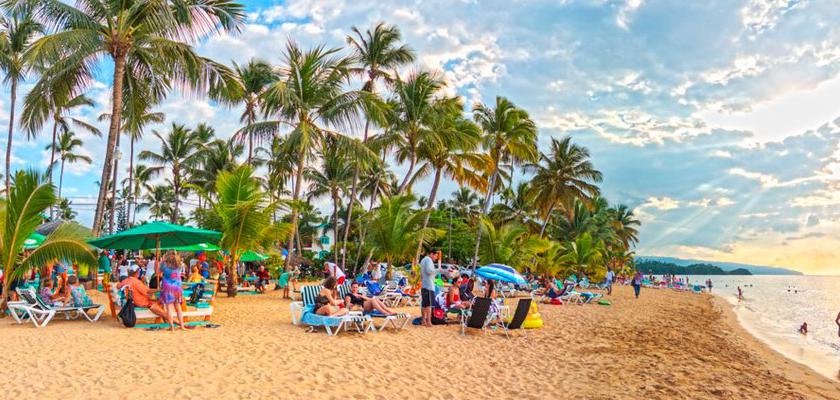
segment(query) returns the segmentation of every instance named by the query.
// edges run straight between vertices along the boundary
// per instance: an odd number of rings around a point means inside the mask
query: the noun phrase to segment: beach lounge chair
[[[567,281],[564,285],[561,293],[558,298],[564,302],[571,303],[580,304],[582,300],[580,293],[575,290],[576,283]]]
[[[25,302],[26,312],[36,327],[45,327],[56,314],[64,314],[67,320],[76,319],[83,315],[89,322],[96,322],[101,316],[104,311],[104,306],[98,304],[94,304],[83,306],[69,305],[55,306],[44,303],[31,287],[27,289],[18,289],[17,293]],[[96,310],[95,314],[92,316],[87,312],[91,310]],[[20,323],[19,319],[14,319]]]
[[[21,291],[18,291],[19,297],[25,300],[9,302],[7,306],[11,315],[17,324],[23,324],[26,319],[28,319],[38,328],[46,326],[55,315],[55,310],[43,310],[34,299],[34,297],[29,296],[25,297],[20,295]],[[29,293],[28,288],[25,292]]]
[[[335,336],[343,330],[347,330],[352,326],[360,333],[364,333],[370,330],[376,331],[371,317],[360,313],[353,313],[338,317],[329,317],[316,314],[314,309],[314,301],[318,294],[323,288],[321,285],[302,286],[301,291],[302,302],[292,302],[290,306],[292,322],[295,325],[306,325],[310,327],[309,331],[313,331],[315,327],[324,327],[329,336]],[[346,290],[343,285],[339,287],[339,292]]]
[[[509,331],[522,329],[522,326],[527,317],[528,316],[533,299],[529,298],[525,298],[518,301],[517,307],[514,313],[512,318],[509,323],[503,325],[505,329],[505,333],[509,338]]]
[[[491,308],[492,300],[484,297],[477,297],[474,301],[472,308],[467,312],[462,313],[461,324],[462,335],[466,335],[466,328],[479,329],[486,335],[488,327],[496,326],[504,328],[504,324],[496,313],[491,312]]]

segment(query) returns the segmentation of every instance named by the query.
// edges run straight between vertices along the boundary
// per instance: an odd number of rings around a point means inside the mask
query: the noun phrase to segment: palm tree
[[[265,178],[264,183],[272,201],[275,202],[283,196],[291,194],[288,190],[293,174],[295,161],[296,157],[288,146],[284,145],[285,138],[274,136],[267,148],[259,147],[256,150],[257,157],[254,161],[254,165],[264,165],[267,169],[267,174]],[[275,214],[274,221],[278,220]]]
[[[65,131],[60,136],[57,143],[54,145],[48,145],[44,148],[56,153],[59,155],[60,167],[60,174],[58,190],[58,197],[60,200],[62,191],[65,163],[74,163],[81,162],[89,164],[92,163],[92,159],[88,156],[73,152],[78,148],[83,147],[83,142],[75,136],[75,133],[71,131]],[[49,169],[52,170],[52,164]]]
[[[154,174],[148,167],[142,164],[139,164],[134,167],[129,176],[130,182],[128,181],[123,182],[123,185],[130,185],[131,198],[133,211],[128,220],[130,225],[134,225],[136,220],[136,216],[138,209],[137,199],[142,197],[143,188],[147,187]]]
[[[39,268],[56,259],[66,259],[95,266],[96,259],[85,241],[85,235],[78,224],[63,224],[54,231],[34,250],[23,252],[24,241],[35,232],[36,227],[42,223],[42,213],[56,202],[54,187],[50,184],[45,182],[45,178],[32,171],[18,171],[15,175],[8,195],[0,201],[0,259],[5,277],[3,285],[3,296],[0,310],[4,310],[9,300],[11,283],[33,269]]]
[[[15,122],[15,117],[17,94],[17,87],[20,81],[24,80],[28,72],[35,63],[24,55],[31,49],[33,39],[43,31],[43,26],[34,19],[31,7],[21,7],[19,8],[10,8],[7,16],[0,16],[0,30],[2,31],[0,39],[0,67],[6,75],[3,82],[10,86],[10,98],[9,123],[6,146],[5,163],[5,191],[9,194],[11,174],[11,159]]]
[[[331,136],[333,145],[341,152],[356,160],[371,159],[377,157],[361,141],[344,136],[329,128],[349,128],[357,122],[359,109],[372,101],[368,92],[360,91],[346,91],[344,85],[348,78],[352,60],[337,55],[338,49],[327,49],[321,46],[305,51],[301,50],[294,41],[289,41],[285,54],[285,65],[279,68],[281,79],[269,87],[263,95],[263,104],[266,114],[279,116],[279,120],[254,124],[251,129],[256,131],[277,132],[281,125],[288,125],[292,129],[284,143],[288,150],[295,155],[294,166],[294,188],[292,194],[292,205],[296,204],[300,198],[303,181],[303,173],[308,161],[327,138]],[[292,229],[297,230],[298,213],[293,210],[291,221]],[[294,253],[294,234],[287,245],[289,254]],[[287,257],[285,263],[287,269],[292,257]]]
[[[201,152],[198,155],[199,161],[194,163],[194,167],[190,173],[191,183],[205,192],[208,196],[213,197],[216,182],[219,175],[225,171],[232,171],[238,167],[237,157],[241,156],[244,152],[244,145],[236,143],[232,140],[228,141],[217,139],[202,148]]]
[[[101,136],[99,129],[87,122],[79,118],[66,115],[82,107],[93,107],[96,103],[84,94],[77,95],[69,98],[49,98],[34,96],[30,93],[25,97],[21,120],[21,124],[30,138],[35,137],[49,119],[53,121],[51,147],[50,166],[55,165],[55,145],[58,139],[59,130],[64,133],[70,130],[71,125],[89,132],[97,136]],[[49,182],[52,183],[53,174],[50,170]]]
[[[508,223],[496,228],[488,218],[482,216],[479,222],[479,226],[486,238],[482,243],[480,256],[489,262],[502,263],[521,269],[539,254],[547,250],[550,246],[550,242],[531,234],[527,228],[517,223]]]
[[[388,276],[394,263],[405,261],[414,255],[415,245],[419,240],[429,244],[445,232],[432,228],[422,228],[422,223],[429,211],[414,211],[410,208],[416,200],[412,194],[390,197],[382,197],[379,206],[365,216],[364,224],[368,227],[367,240],[372,252],[378,259],[386,262],[388,266]]]
[[[405,45],[397,45],[402,40],[398,27],[380,22],[374,26],[372,30],[368,29],[364,35],[355,26],[351,29],[356,36],[348,35],[346,40],[353,50],[358,67],[350,70],[365,79],[362,90],[372,94],[376,93],[376,82],[381,79],[388,83],[392,82],[393,78],[387,71],[412,62],[415,58],[413,50]],[[345,269],[346,257],[346,250],[353,212],[360,172],[362,165],[354,162],[354,170],[347,210],[345,229],[342,244],[340,268]],[[367,144],[371,121],[371,117],[367,115],[362,141]]]
[[[514,164],[533,161],[537,158],[536,140],[537,136],[537,129],[535,124],[524,110],[517,107],[506,98],[497,96],[494,109],[483,104],[476,104],[473,109],[473,116],[484,132],[483,147],[492,161],[488,168],[489,180],[489,188],[484,199],[482,215],[486,215],[500,179],[507,173],[506,168],[512,171],[507,175],[511,177]],[[477,266],[477,260],[481,239],[481,229],[477,236],[473,267]]]
[[[258,114],[261,110],[262,95],[267,88],[279,78],[270,65],[266,62],[253,59],[243,66],[233,63],[238,85],[231,91],[223,93],[219,96],[229,103],[244,105],[244,109],[239,121],[244,123],[246,128],[256,123]],[[251,166],[254,153],[254,140],[256,135],[258,145],[262,137],[257,135],[260,132],[244,129],[234,134],[238,141],[248,141],[248,154],[247,163]]]
[[[575,272],[591,274],[596,271],[601,265],[603,257],[603,247],[602,243],[596,240],[589,233],[585,233],[572,241],[565,242],[565,254],[561,257],[560,261],[564,264],[572,268]]]
[[[480,140],[480,130],[476,125],[462,116],[463,105],[459,98],[452,99],[446,98],[436,101],[435,110],[428,122],[428,132],[421,136],[417,148],[417,158],[424,161],[412,180],[429,173],[434,173],[433,183],[425,207],[428,212],[424,218],[423,229],[428,226],[429,216],[434,206],[438,188],[442,177],[446,176],[461,185],[481,190],[485,189],[486,181],[480,173],[475,171],[486,164],[486,159],[479,154],[473,152]],[[422,249],[422,241],[418,241],[417,250],[412,265],[416,262]]]
[[[515,188],[508,187],[501,191],[501,202],[493,205],[489,215],[490,219],[495,223],[500,224],[511,222],[516,222],[528,226],[532,224],[531,217],[535,214],[533,210],[534,204],[529,182],[519,182]]]
[[[307,168],[304,174],[306,180],[310,183],[309,200],[327,195],[331,198],[333,206],[333,212],[331,216],[334,237],[337,241],[338,235],[338,229],[339,209],[341,206],[341,196],[351,179],[349,166],[346,159],[332,145],[330,140],[324,141],[324,147],[320,152],[322,164],[319,168]],[[338,264],[338,253],[337,248],[333,249],[334,262]]]
[[[153,174],[157,175],[163,172],[165,167],[169,165],[172,178],[172,185],[174,197],[174,204],[171,219],[171,223],[177,223],[179,214],[179,206],[182,195],[183,183],[190,168],[198,159],[199,138],[190,130],[184,126],[173,123],[170,131],[165,137],[156,131],[152,132],[161,142],[160,154],[149,150],[142,151],[139,155],[140,159],[146,161],[153,161],[159,165],[148,168]]]
[[[435,98],[444,86],[444,82],[435,75],[425,71],[412,74],[406,81],[396,80],[393,85],[394,98],[388,102],[391,106],[389,113],[389,132],[396,147],[395,157],[399,163],[408,162],[408,169],[396,193],[401,194],[406,190],[415,172],[419,144],[423,141],[423,137],[430,134],[428,127],[436,106]]]
[[[117,139],[122,122],[125,92],[140,91],[149,94],[151,104],[159,102],[173,86],[190,86],[200,91],[234,82],[232,70],[222,65],[198,55],[190,45],[211,34],[238,29],[245,17],[244,6],[233,1],[162,0],[158,1],[143,1],[78,0],[75,7],[60,0],[10,0],[17,6],[29,5],[37,7],[36,15],[56,32],[37,39],[28,55],[36,64],[49,65],[32,91],[35,96],[52,92],[64,97],[67,93],[83,93],[96,79],[94,65],[105,57],[113,63],[112,114],[93,223],[93,236],[99,236]]]
[[[610,210],[610,222],[618,238],[622,244],[625,251],[631,248],[634,244],[638,243],[638,227],[642,224],[635,216],[632,210],[625,205],[618,205],[618,206]]]
[[[594,168],[587,149],[572,143],[570,136],[559,140],[552,138],[548,154],[540,153],[539,162],[526,164],[526,168],[535,172],[535,176],[531,180],[531,189],[536,203],[542,212],[543,222],[540,232],[540,237],[542,237],[549,222],[552,212],[561,204],[564,199],[577,198],[585,202],[600,194],[600,190],[595,184],[602,181],[602,174]]]
[[[62,198],[59,202],[57,209],[58,209],[57,214],[57,218],[62,220],[69,221],[74,220],[77,214],[72,208],[72,202],[66,198]]]
[[[479,196],[468,187],[462,186],[451,194],[451,198],[447,202],[447,207],[451,209],[458,218],[469,218],[478,213],[480,207],[479,200]]]
[[[171,186],[167,185],[158,185],[154,186],[149,186],[145,187],[145,194],[141,197],[142,201],[137,206],[136,212],[148,209],[153,219],[160,220],[167,216],[169,220],[174,220],[173,214],[172,204],[174,200],[174,192]]]
[[[263,191],[262,186],[258,179],[253,176],[253,169],[248,165],[238,167],[232,171],[222,171],[216,182],[216,188],[217,200],[207,199],[218,217],[218,227],[211,227],[222,232],[221,246],[229,250],[231,255],[228,267],[228,295],[232,297],[236,295],[237,279],[236,266],[242,253],[247,250],[262,248],[266,241],[281,241],[291,232],[287,225],[272,225],[273,204],[269,203],[267,194]]]
[[[163,122],[165,118],[165,114],[161,112],[155,112],[151,111],[152,105],[143,99],[138,99],[133,95],[126,104],[125,110],[123,114],[123,124],[121,131],[129,136],[130,143],[129,158],[129,176],[127,181],[129,205],[127,217],[128,221],[133,221],[132,212],[132,208],[136,208],[136,202],[137,192],[133,183],[135,170],[134,166],[135,154],[135,143],[140,140],[143,136],[145,128],[150,124]],[[103,121],[111,119],[111,114],[104,113],[99,116],[99,121]],[[119,160],[115,160],[115,166],[118,161]]]

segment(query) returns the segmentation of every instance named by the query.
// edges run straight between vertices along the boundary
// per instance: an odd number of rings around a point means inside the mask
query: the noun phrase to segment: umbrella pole
[[[160,256],[160,251],[161,243],[160,236],[157,236],[156,240],[155,265],[155,275],[157,283],[157,287],[159,291],[160,288],[160,265],[161,261]]]

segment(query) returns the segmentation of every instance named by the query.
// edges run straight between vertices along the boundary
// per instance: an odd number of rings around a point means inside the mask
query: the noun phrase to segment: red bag
[[[441,308],[434,308],[433,311],[432,317],[438,319],[445,319],[446,317],[444,310]]]
[[[562,301],[561,300],[557,298],[554,298],[550,300],[550,304],[557,305],[562,305]]]

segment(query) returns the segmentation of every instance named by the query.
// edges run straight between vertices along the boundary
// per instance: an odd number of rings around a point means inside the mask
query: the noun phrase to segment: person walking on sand
[[[428,249],[426,254],[420,262],[421,286],[421,326],[431,327],[432,305],[434,301],[435,293],[435,277],[440,272],[435,265],[440,256],[438,252],[434,249]]]
[[[641,287],[643,279],[643,275],[641,272],[637,271],[636,272],[633,277],[631,282],[634,290],[636,300],[637,298],[638,300],[639,296]]]
[[[738,298],[739,304],[743,299],[743,292],[740,286],[738,286],[737,289],[738,294]]]
[[[605,284],[607,291],[607,295],[611,295],[612,289],[612,285],[615,278],[615,275],[611,267],[607,267],[607,272],[605,276]]]

